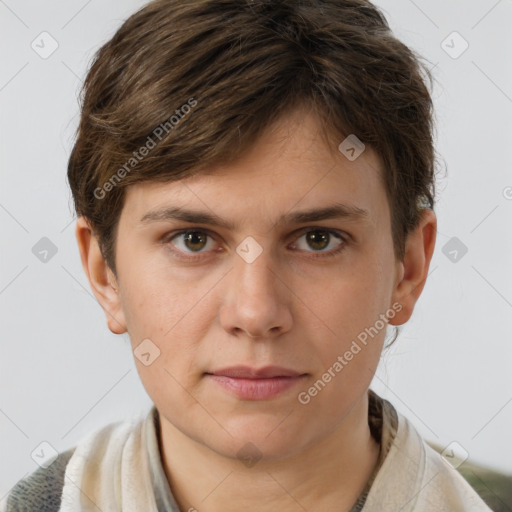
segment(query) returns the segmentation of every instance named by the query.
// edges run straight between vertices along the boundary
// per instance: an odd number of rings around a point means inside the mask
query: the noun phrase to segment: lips
[[[269,366],[257,369],[246,366],[235,366],[214,371],[208,373],[215,375],[235,378],[254,379],[259,379],[279,377],[297,377],[304,374],[297,371],[278,366]]]
[[[276,366],[268,366],[263,368],[257,369],[245,366],[237,366],[206,373],[206,377],[211,381],[218,385],[225,391],[239,399],[246,400],[268,400],[281,394],[295,386],[305,378],[307,374],[298,372],[294,370]]]

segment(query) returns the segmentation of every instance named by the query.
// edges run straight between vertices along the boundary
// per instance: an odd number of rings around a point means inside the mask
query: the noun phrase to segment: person
[[[419,55],[394,37],[382,12],[368,0],[155,0],[128,18],[95,56],[84,83],[77,137],[69,159],[68,176],[77,215],[76,234],[84,272],[114,334],[128,333],[139,376],[154,405],[147,414],[104,426],[58,457],[48,467],[19,482],[9,497],[7,510],[84,511],[95,510],[212,512],[242,510],[257,511],[490,511],[462,476],[423,440],[410,421],[369,387],[388,339],[392,344],[411,315],[425,284],[436,239],[434,117],[429,87],[433,77]]]

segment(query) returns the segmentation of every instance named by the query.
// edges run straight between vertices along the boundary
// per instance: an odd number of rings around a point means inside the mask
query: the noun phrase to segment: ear
[[[75,232],[79,248],[82,265],[87,277],[93,293],[106,314],[107,324],[111,332],[115,334],[123,334],[126,330],[126,323],[123,311],[121,305],[119,291],[115,276],[101,253],[97,239],[92,230],[86,218],[82,216],[78,218],[76,225]]]
[[[401,325],[407,322],[411,316],[415,305],[424,287],[427,277],[429,267],[434,250],[437,230],[437,217],[431,209],[424,209],[421,214],[420,220],[416,229],[407,236],[404,260],[400,264],[393,294],[393,303],[399,303],[402,307],[388,323],[394,325]]]

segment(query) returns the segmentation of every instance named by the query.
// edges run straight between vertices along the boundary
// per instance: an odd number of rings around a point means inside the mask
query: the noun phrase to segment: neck
[[[304,510],[349,510],[354,505],[377,465],[380,447],[371,435],[368,423],[368,396],[366,393],[363,398],[350,412],[344,420],[330,435],[311,445],[292,457],[270,460],[261,459],[253,467],[244,467],[240,460],[227,457],[188,437],[160,415],[160,449],[163,467],[176,501],[182,511],[219,512],[233,512],[244,508],[261,512],[274,511],[288,512]]]

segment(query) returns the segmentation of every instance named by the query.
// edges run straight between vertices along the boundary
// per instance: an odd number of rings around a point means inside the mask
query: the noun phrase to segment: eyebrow
[[[368,211],[355,206],[336,203],[336,204],[321,208],[292,212],[285,214],[278,219],[278,224],[291,224],[289,225],[332,219],[345,219],[353,221],[368,219],[369,215]],[[141,223],[146,224],[148,223],[177,220],[197,224],[206,224],[231,230],[237,229],[238,225],[209,212],[192,210],[178,207],[169,207],[148,211],[141,219]]]

